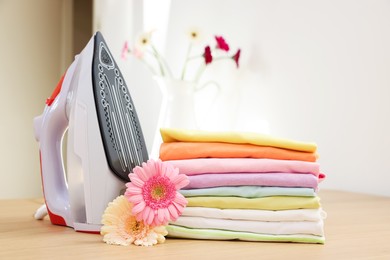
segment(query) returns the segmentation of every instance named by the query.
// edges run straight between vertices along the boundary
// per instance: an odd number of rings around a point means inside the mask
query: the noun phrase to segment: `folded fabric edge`
[[[238,220],[260,221],[275,222],[292,222],[301,221],[314,222],[326,219],[327,214],[322,208],[314,209],[306,209],[284,210],[263,210],[253,209],[255,210],[247,209],[224,209],[205,207],[186,207],[183,212],[181,216],[194,217],[203,217],[215,219]],[[292,214],[289,216],[285,214]],[[252,214],[248,215],[247,213]]]
[[[273,136],[265,134],[249,132],[220,131],[213,132],[211,131],[191,130],[186,130],[175,128],[160,128],[160,133],[164,143],[170,142],[181,141],[212,142],[223,142],[244,144],[248,144],[268,146],[283,148],[299,151],[308,152],[316,152],[317,148],[317,144],[313,142],[306,142]]]
[[[201,229],[195,229],[178,226],[170,224],[166,227],[168,232],[168,237],[185,238],[195,239],[218,240],[239,240],[244,241],[267,242],[289,242],[300,243],[321,244],[325,244],[325,237],[321,236],[307,235],[302,234],[290,235],[278,235],[258,234],[246,232],[229,231],[225,230]]]
[[[277,196],[292,196],[309,197],[313,197],[318,196],[313,188],[286,187],[270,186],[257,186],[243,185],[241,186],[224,186],[205,188],[186,189],[182,189],[179,191],[183,196],[188,197],[200,197],[204,196],[223,197],[230,197],[253,198],[257,198]]]

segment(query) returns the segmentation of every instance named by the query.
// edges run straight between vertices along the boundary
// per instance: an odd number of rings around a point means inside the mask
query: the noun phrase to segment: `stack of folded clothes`
[[[300,242],[307,243],[324,243],[323,221],[325,214],[322,209],[317,195],[318,183],[326,176],[321,173],[317,161],[316,144],[285,139],[254,133],[197,131],[176,129],[161,129],[163,142],[160,148],[160,160],[166,161],[179,168],[180,172],[187,175],[190,181],[189,185],[180,191],[188,200],[188,204],[182,215],[174,222],[169,224],[168,228],[169,236],[185,238],[260,241]]]

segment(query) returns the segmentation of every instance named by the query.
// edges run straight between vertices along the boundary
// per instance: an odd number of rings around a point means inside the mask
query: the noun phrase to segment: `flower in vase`
[[[210,46],[206,46],[204,52],[203,56],[204,58],[204,59],[206,65],[211,63],[213,59]]]
[[[128,45],[128,41],[125,41],[121,51],[121,58],[124,60],[128,59],[127,58],[127,54],[128,54],[130,50]]]
[[[196,28],[191,28],[188,33],[190,42],[192,43],[196,43],[199,42],[202,37],[201,36],[201,32]]]
[[[197,83],[200,79],[206,69],[206,67],[214,61],[227,59],[229,60],[233,58],[238,68],[238,62],[240,51],[239,51],[233,56],[229,52],[231,48],[223,36],[219,35],[212,37],[212,43],[208,43],[205,47],[201,48],[195,43],[199,43],[201,36],[203,36],[198,29],[192,28],[189,32],[189,42],[182,69],[181,68],[179,79],[190,81]],[[169,64],[153,43],[153,30],[142,34],[138,37],[135,46],[132,51],[128,50],[130,52],[137,58],[143,62],[155,76],[167,77],[171,79],[175,77],[169,66]],[[195,69],[189,70],[190,66],[195,67]],[[125,47],[122,51],[125,52]],[[126,57],[124,54],[122,57]],[[196,62],[197,59],[200,62]]]
[[[229,46],[226,42],[224,38],[221,36],[215,36],[216,41],[217,43],[216,48],[219,49],[220,49],[227,52],[229,51]]]
[[[152,31],[151,31],[140,34],[137,38],[136,45],[136,46],[141,49],[144,49],[151,44]]]
[[[127,246],[133,243],[136,245],[149,246],[159,243],[163,243],[167,234],[165,226],[151,226],[141,221],[138,221],[132,213],[133,205],[123,196],[119,196],[111,202],[110,202],[103,214],[102,221],[101,235],[103,235],[103,241],[108,244],[121,245]]]
[[[149,225],[164,225],[171,221],[176,220],[187,204],[187,200],[177,191],[181,188],[185,187],[189,182],[188,177],[183,174],[179,174],[179,169],[174,167],[168,163],[157,160],[158,161],[148,160],[147,163],[143,163],[141,168],[138,166],[133,169],[133,173],[128,174],[131,182],[125,184],[127,188],[125,194],[126,198],[132,203],[134,204],[132,211],[138,221],[142,221]]]
[[[239,62],[240,54],[241,50],[239,48],[236,53],[236,54],[233,55],[232,58],[235,62],[237,67],[238,69],[239,67]]]

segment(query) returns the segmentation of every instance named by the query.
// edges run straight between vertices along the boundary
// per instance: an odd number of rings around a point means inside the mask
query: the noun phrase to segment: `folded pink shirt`
[[[208,188],[212,187],[235,186],[241,186],[245,185],[250,186],[265,186],[288,187],[299,187],[312,188],[316,190],[318,185],[318,177],[311,174],[280,173],[265,174],[261,173],[220,173],[216,174],[205,174],[188,176],[190,182],[184,189]]]
[[[319,176],[319,164],[314,162],[299,161],[293,160],[262,159],[244,158],[208,158],[205,159],[170,160],[165,161],[179,168],[181,173],[188,175],[192,175],[208,173],[236,173],[240,172],[253,173],[271,173],[275,172],[294,173],[307,173],[315,176]]]

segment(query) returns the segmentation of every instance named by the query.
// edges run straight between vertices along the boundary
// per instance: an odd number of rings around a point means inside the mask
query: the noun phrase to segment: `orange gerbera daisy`
[[[141,221],[137,221],[135,217],[132,213],[132,205],[123,195],[116,198],[114,201],[110,202],[103,215],[102,222],[101,235],[103,235],[103,241],[108,244],[123,245],[127,246],[133,243],[136,245],[149,246],[159,243],[163,243],[167,234],[165,226],[151,226]]]

